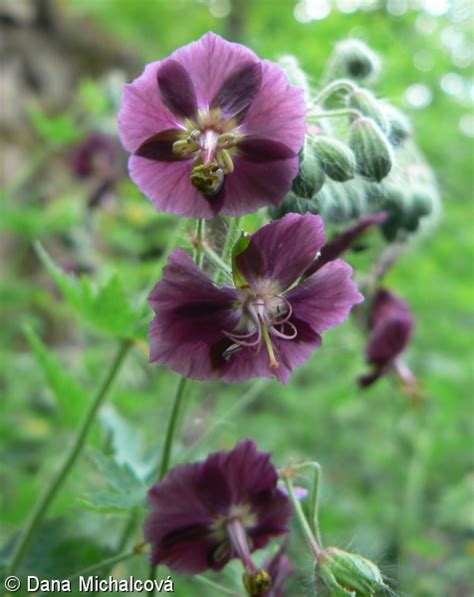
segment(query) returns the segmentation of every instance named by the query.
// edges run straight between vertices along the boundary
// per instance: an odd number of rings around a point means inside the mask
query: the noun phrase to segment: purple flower
[[[373,371],[359,378],[360,385],[364,387],[369,386],[386,373],[394,369],[400,372],[408,385],[414,381],[410,372],[398,361],[398,357],[404,351],[412,336],[414,325],[414,318],[406,302],[387,289],[380,288],[373,297],[369,320],[369,336],[365,350],[367,362],[373,366]]]
[[[210,218],[220,212],[229,215],[242,215],[268,204],[280,204],[298,170],[297,154],[304,142],[305,126],[305,106],[301,89],[290,86],[280,66],[265,60],[261,61],[251,50],[239,44],[231,43],[212,33],[208,33],[199,40],[177,50],[166,59],[149,64],[134,82],[126,86],[118,119],[120,136],[126,149],[132,153],[129,163],[130,175],[139,188],[153,201],[157,209],[186,216]]]
[[[85,178],[93,176],[103,179],[109,178],[115,175],[115,165],[118,157],[116,144],[110,136],[100,132],[92,132],[79,144],[73,149],[70,160],[70,164],[73,171],[79,178]]]
[[[311,264],[326,239],[322,218],[311,214],[288,214],[281,219],[264,226],[248,238],[248,246],[234,258],[234,276],[236,287],[227,286],[217,287],[207,275],[197,267],[181,248],[171,253],[162,279],[150,293],[149,302],[156,314],[150,328],[151,347],[150,361],[161,363],[186,376],[199,380],[219,378],[229,382],[241,381],[255,376],[276,377],[282,382],[287,382],[293,368],[307,360],[312,352],[321,344],[321,332],[345,320],[353,305],[364,300],[351,279],[352,268],[342,260],[330,261],[301,283],[300,278]]]
[[[150,513],[144,522],[144,537],[152,545],[151,558],[152,565],[164,564],[179,572],[196,574],[208,569],[221,570],[230,559],[239,557],[247,570],[256,571],[250,557],[250,553],[265,546],[271,538],[286,533],[291,511],[290,501],[277,486],[278,473],[269,460],[270,453],[258,452],[254,440],[248,439],[236,445],[231,451],[220,451],[209,454],[205,461],[178,465],[169,471],[165,477],[149,490]]]

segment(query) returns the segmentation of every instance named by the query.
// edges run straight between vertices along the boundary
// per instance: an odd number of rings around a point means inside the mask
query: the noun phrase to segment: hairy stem
[[[224,245],[222,249],[221,260],[223,263],[225,268],[222,272],[218,272],[216,279],[216,283],[221,283],[224,278],[223,272],[226,271],[230,272],[229,266],[227,265],[230,261],[233,246],[236,239],[235,237],[239,230],[241,225],[241,217],[237,217],[231,219],[229,223],[225,240]]]
[[[168,423],[165,440],[159,472],[159,479],[161,480],[168,470],[169,468],[171,456],[172,446],[175,434],[178,417],[184,394],[185,389],[188,379],[182,376],[177,387],[170,417]]]
[[[62,464],[47,486],[37,502],[24,529],[17,542],[10,563],[9,572],[14,573],[22,561],[35,533],[43,520],[49,508],[72,468],[81,452],[90,429],[95,419],[96,414],[118,373],[131,346],[131,342],[127,340],[121,340],[116,355],[111,364],[108,372],[90,404],[73,442]]]
[[[337,79],[323,88],[314,98],[313,105],[323,104],[332,94],[341,91],[350,92],[354,91],[356,87],[352,81],[345,79]]]
[[[303,511],[303,510],[299,501],[295,495],[291,480],[287,477],[283,477],[283,480],[286,486],[290,500],[293,506],[294,512],[298,520],[298,522],[312,552],[318,561],[323,551],[322,548],[315,537]]]

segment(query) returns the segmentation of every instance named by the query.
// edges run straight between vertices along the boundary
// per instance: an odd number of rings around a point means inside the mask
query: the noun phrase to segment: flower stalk
[[[14,573],[22,562],[35,533],[38,529],[54,499],[68,476],[83,448],[86,439],[98,411],[109,391],[117,375],[132,344],[130,340],[126,339],[121,341],[114,359],[107,374],[91,402],[68,453],[61,466],[37,502],[32,512],[23,532],[17,542],[10,562],[9,573]]]

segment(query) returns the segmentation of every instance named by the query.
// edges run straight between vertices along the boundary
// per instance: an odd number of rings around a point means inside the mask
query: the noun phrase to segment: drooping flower
[[[365,350],[367,362],[373,367],[372,372],[360,377],[359,382],[361,386],[365,387],[372,384],[383,375],[393,370],[397,371],[408,385],[414,384],[414,377],[400,361],[399,357],[407,346],[412,336],[415,320],[406,302],[388,289],[380,288],[373,297],[369,319],[369,335]]]
[[[98,131],[93,131],[83,141],[73,148],[69,161],[71,169],[76,176],[83,179],[89,179],[95,184],[88,201],[88,206],[92,209],[100,205],[105,198],[112,192],[119,176],[118,167],[118,148],[116,142],[108,135]]]
[[[339,257],[353,246],[357,239],[370,227],[384,222],[387,218],[386,212],[381,212],[376,214],[372,214],[361,218],[355,223],[339,234],[335,236],[323,246],[317,259],[311,265],[305,273],[305,277],[314,273],[324,265],[329,262]]]
[[[197,574],[207,569],[220,570],[233,558],[240,558],[246,570],[253,572],[258,571],[251,560],[251,552],[265,546],[270,539],[286,533],[291,511],[290,501],[277,486],[278,473],[270,461],[270,453],[258,452],[254,440],[248,439],[238,444],[230,451],[220,451],[209,454],[205,461],[177,465],[157,484],[149,490],[151,512],[145,520],[144,537],[152,546],[151,559],[152,565],[165,564],[178,572]]]
[[[265,226],[244,240],[241,251],[234,255],[234,286],[217,287],[181,248],[171,253],[162,279],[150,293],[149,303],[157,314],[150,327],[151,348],[149,360],[167,365],[181,374],[199,380],[219,378],[229,382],[241,381],[255,376],[276,377],[282,382],[287,382],[293,368],[304,362],[321,343],[321,333],[345,320],[353,305],[364,300],[351,279],[352,268],[342,260],[331,261],[301,282],[300,278],[310,266],[325,240],[324,224],[321,217],[309,214],[289,214]]]
[[[242,215],[268,204],[280,204],[299,168],[297,155],[303,144],[305,131],[305,106],[302,90],[290,85],[282,69],[276,64],[259,58],[245,46],[228,42],[213,33],[208,33],[199,40],[177,50],[164,60],[151,63],[133,83],[126,85],[118,120],[120,136],[125,148],[132,153],[129,163],[130,175],[139,188],[152,200],[157,209],[186,216],[210,218],[220,212],[227,215]]]

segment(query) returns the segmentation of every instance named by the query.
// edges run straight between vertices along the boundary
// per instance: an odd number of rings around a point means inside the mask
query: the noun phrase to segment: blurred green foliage
[[[76,0],[63,3],[66,11],[88,17],[143,62],[158,59],[209,30],[238,39],[269,59],[292,52],[316,86],[334,43],[350,35],[366,40],[384,59],[376,92],[410,113],[420,146],[437,174],[444,205],[436,226],[408,245],[386,283],[406,298],[417,317],[416,333],[406,360],[421,381],[425,396],[420,403],[411,402],[393,379],[384,378],[368,391],[357,390],[356,379],[364,370],[364,336],[352,321],[326,334],[323,347],[295,374],[288,386],[258,381],[232,386],[219,383],[190,384],[175,461],[203,457],[209,450],[232,446],[238,439],[253,435],[261,449],[270,450],[278,467],[297,459],[319,460],[323,468],[321,521],[324,543],[350,548],[374,559],[404,594],[416,597],[466,596],[473,593],[469,566],[474,550],[472,372],[473,275],[472,146],[468,126],[472,108],[466,90],[471,69],[457,58],[454,32],[467,44],[473,41],[465,21],[470,3],[454,2],[447,14],[435,15],[422,8],[391,12],[381,3],[365,3],[369,9],[342,12],[334,8],[324,19],[302,19],[304,2],[234,0],[234,12],[229,1]],[[44,202],[31,180],[50,158],[66,157],[70,142],[77,137],[77,126],[113,130],[116,99],[106,96],[102,83],[87,77],[78,90],[79,119],[69,112],[49,118],[36,108],[30,115],[39,148],[22,180],[14,181],[4,193],[2,227],[15,242],[0,289],[3,319],[0,357],[5,367],[1,375],[2,507],[3,558],[7,556],[14,532],[25,519],[38,492],[52,473],[113,353],[113,336],[125,334],[137,341],[107,407],[103,409],[86,452],[56,502],[21,571],[58,578],[87,566],[140,539],[141,507],[132,483],[147,484],[161,451],[164,430],[177,379],[169,370],[148,365],[144,324],[136,328],[138,304],[159,277],[166,253],[175,243],[190,247],[186,223],[156,212],[126,178],[116,184],[114,208],[87,209],[90,184],[72,179],[63,158],[59,183]],[[311,595],[312,563],[295,526],[289,551],[299,570],[288,586],[288,595]],[[57,264],[64,257],[89,265],[93,272],[78,281],[64,274],[43,255],[52,282],[29,244],[40,238]],[[175,577],[177,595],[218,595],[203,583]],[[148,568],[142,555],[114,568],[114,573],[146,578]],[[370,250],[348,256],[356,271],[366,269],[374,255]],[[240,568],[232,563],[218,581],[238,588]],[[455,94],[446,76],[451,73],[463,82]],[[430,98],[424,109],[415,109],[420,94]],[[253,230],[259,218],[247,217],[245,227]]]

